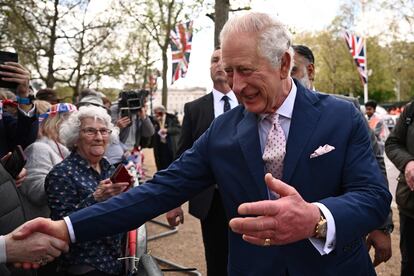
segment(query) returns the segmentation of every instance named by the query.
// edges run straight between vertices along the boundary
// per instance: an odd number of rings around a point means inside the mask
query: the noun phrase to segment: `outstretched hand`
[[[23,268],[29,269],[38,267],[52,261],[62,253],[60,252],[67,252],[69,248],[67,243],[59,239],[42,233],[37,232],[22,240],[13,239],[12,233],[5,236],[7,256],[7,262],[11,263],[15,263],[18,268],[23,261]]]
[[[296,190],[296,189],[280,180],[273,178],[269,172],[265,177],[266,184],[272,192],[279,194],[280,198],[276,200],[267,200],[250,203],[241,204],[238,209],[239,215],[247,215],[256,217],[234,218],[230,221],[230,228],[235,232],[243,235],[243,239],[250,243],[258,245],[279,245],[286,244],[312,237],[314,235],[315,227],[319,220],[320,216],[319,208],[314,204],[306,202]]]
[[[28,237],[33,233],[38,232],[53,236],[69,244],[70,240],[69,235],[66,224],[63,220],[55,221],[48,219],[39,217],[25,223],[18,228],[12,232],[13,239],[20,240],[24,239]]]
[[[54,221],[44,218],[37,218],[27,222],[15,230],[10,234],[8,236],[9,241],[18,248],[18,244],[24,244],[26,248],[22,250],[29,254],[34,260],[17,255],[20,250],[15,250],[15,257],[9,261],[14,263],[15,267],[22,267],[26,269],[34,269],[51,261],[56,257],[60,255],[60,252],[68,252],[69,236],[66,224],[63,220],[59,221]],[[9,253],[7,255],[9,259]]]

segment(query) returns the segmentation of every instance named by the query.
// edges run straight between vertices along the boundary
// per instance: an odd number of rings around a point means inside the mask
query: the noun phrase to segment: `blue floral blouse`
[[[51,218],[54,220],[59,220],[72,213],[97,203],[93,197],[93,193],[96,189],[100,181],[110,177],[115,168],[105,159],[101,159],[100,163],[101,169],[101,175],[89,166],[88,162],[75,152],[72,152],[67,158],[57,165],[50,171],[45,180],[45,187],[48,198],[48,203],[51,210]],[[63,270],[72,265],[87,265],[93,267],[98,270],[110,274],[121,274],[122,268],[122,262],[116,259],[122,256],[121,239],[122,235],[116,235],[93,241],[70,244],[70,251],[59,258],[59,265]]]

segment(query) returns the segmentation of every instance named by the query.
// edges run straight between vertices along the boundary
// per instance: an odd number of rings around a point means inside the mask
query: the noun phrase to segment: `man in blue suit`
[[[225,70],[233,83],[233,90],[243,104],[215,119],[207,131],[177,160],[166,170],[159,172],[147,183],[102,203],[86,208],[67,217],[62,221],[52,222],[40,219],[27,223],[14,238],[22,238],[34,231],[47,232],[73,242],[90,240],[135,228],[146,221],[177,206],[211,185],[218,184],[227,216],[230,221],[228,273],[234,275],[376,275],[363,241],[363,237],[382,223],[388,214],[391,196],[387,189],[371,148],[366,126],[360,113],[350,103],[310,91],[291,79],[290,75],[293,53],[289,34],[283,24],[262,13],[248,13],[239,17],[230,18],[221,32],[222,56]],[[265,162],[262,158],[268,134],[273,128],[265,117],[274,113],[278,114],[286,143],[281,179],[276,179],[265,172]]]

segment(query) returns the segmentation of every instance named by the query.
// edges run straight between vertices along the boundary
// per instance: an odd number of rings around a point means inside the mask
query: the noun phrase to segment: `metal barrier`
[[[155,220],[150,220],[149,222],[156,224],[167,229],[166,231],[148,237],[145,224],[133,231],[129,232],[128,239],[130,254],[127,258],[129,259],[127,263],[129,276],[156,276],[163,275],[163,272],[181,272],[187,274],[201,276],[202,274],[195,268],[189,268],[165,259],[147,254],[147,242],[168,236],[178,232],[178,227],[173,227],[166,223]],[[134,187],[140,185],[140,180],[142,176],[140,173],[142,170],[142,164],[138,164],[139,168],[136,166],[131,166],[130,169],[131,174],[135,176],[135,180]],[[154,259],[172,268],[159,269],[158,265],[154,261]],[[138,159],[142,161],[142,156]],[[141,154],[139,150],[137,154]]]

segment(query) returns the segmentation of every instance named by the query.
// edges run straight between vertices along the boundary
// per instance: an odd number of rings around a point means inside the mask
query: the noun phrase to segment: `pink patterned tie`
[[[272,126],[268,134],[264,150],[263,157],[262,157],[265,163],[265,167],[266,171],[272,174],[276,178],[281,179],[283,174],[283,163],[286,151],[286,141],[284,133],[279,122],[279,114],[271,114],[264,118],[272,122]]]

